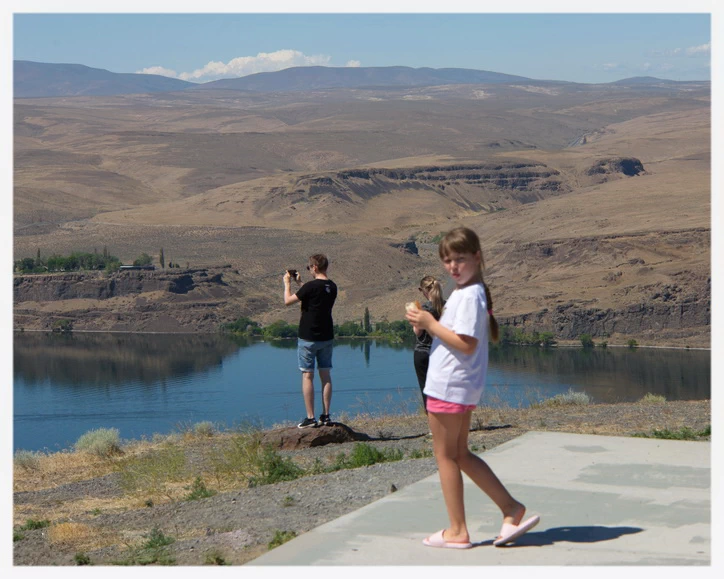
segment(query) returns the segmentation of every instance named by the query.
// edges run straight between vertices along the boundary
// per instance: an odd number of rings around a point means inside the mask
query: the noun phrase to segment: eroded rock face
[[[617,157],[613,158],[602,159],[597,162],[587,171],[587,175],[592,176],[600,175],[603,176],[611,174],[622,174],[626,176],[636,176],[645,172],[642,162],[639,159],[631,157]]]
[[[222,273],[210,276],[204,268],[173,273],[162,271],[123,271],[108,275],[97,272],[75,272],[63,274],[33,275],[18,276],[14,278],[14,303],[29,301],[41,302],[71,299],[109,299],[114,297],[139,294],[161,290],[176,294],[185,294],[199,286],[224,285]]]
[[[301,429],[296,427],[283,428],[265,432],[262,439],[262,443],[283,450],[292,450],[326,445],[336,443],[370,440],[368,435],[356,432],[342,423],[333,423],[332,425]]]

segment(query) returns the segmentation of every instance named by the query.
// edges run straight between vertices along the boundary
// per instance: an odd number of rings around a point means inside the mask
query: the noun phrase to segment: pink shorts
[[[433,397],[427,396],[427,412],[438,413],[455,414],[467,412],[476,408],[476,405],[467,405],[440,400]]]

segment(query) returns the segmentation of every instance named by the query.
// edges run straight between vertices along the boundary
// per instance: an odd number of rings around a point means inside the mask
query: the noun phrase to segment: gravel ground
[[[218,563],[243,564],[267,551],[269,542],[280,532],[300,534],[435,473],[435,458],[428,457],[375,464],[371,466],[303,477],[295,480],[250,488],[240,488],[201,500],[173,502],[112,513],[85,513],[71,521],[54,519],[53,510],[66,501],[123,496],[118,474],[112,474],[39,490],[14,493],[14,508],[33,507],[36,520],[47,518],[54,524],[71,522],[93,530],[94,539],[107,536],[110,545],[102,548],[85,547],[77,537],[69,537],[64,541],[51,537],[53,526],[22,532],[23,538],[14,542],[14,565],[76,565],[78,554],[83,553],[91,564],[145,564],[151,552],[132,547],[149,538],[154,527],[176,541],[156,552],[155,564],[197,565]],[[678,430],[684,426],[698,432],[711,424],[709,401],[688,402],[604,404],[519,410],[477,409],[470,437],[471,447],[478,452],[495,447],[530,430],[547,430],[624,436],[661,429]],[[348,423],[355,431],[369,434],[375,447],[402,450],[407,457],[413,451],[430,454],[431,443],[424,415],[400,418],[356,419]],[[341,452],[349,453],[354,442],[283,452],[300,465],[309,467],[316,459],[327,460]],[[190,453],[199,452],[197,447],[188,449]]]

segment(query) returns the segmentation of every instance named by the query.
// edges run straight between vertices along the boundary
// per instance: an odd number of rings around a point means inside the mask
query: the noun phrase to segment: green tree
[[[263,328],[262,333],[264,337],[272,339],[277,338],[293,338],[298,336],[298,328],[282,320],[278,320]]]
[[[584,348],[590,348],[594,347],[594,343],[592,338],[590,334],[581,334],[580,339],[581,343]]]
[[[165,269],[165,265],[164,252],[163,248],[160,249],[159,261],[162,269]]]
[[[148,254],[144,252],[134,260],[133,265],[136,266],[149,265],[152,263],[152,259]]]
[[[365,307],[363,323],[363,326],[365,333],[369,334],[372,330],[371,324],[370,321],[370,315],[368,307]]]

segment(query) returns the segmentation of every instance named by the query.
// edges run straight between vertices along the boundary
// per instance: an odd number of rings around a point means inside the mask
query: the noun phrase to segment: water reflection
[[[300,375],[297,365],[296,340],[265,342],[214,335],[55,334],[21,333],[14,338],[14,448],[66,447],[91,428],[118,427],[125,438],[171,432],[177,424],[208,420],[229,427],[250,419],[267,426],[300,419],[303,412]],[[572,390],[587,392],[595,402],[637,401],[647,393],[663,395],[668,400],[709,399],[710,393],[711,352],[614,348],[585,350],[574,348],[493,347],[491,351],[485,404],[520,406]],[[393,343],[370,339],[338,339],[333,357],[333,413],[394,413],[418,408],[420,396],[412,360],[414,343]]]
[[[222,363],[223,359],[252,343],[244,339],[230,339],[224,336],[214,335],[84,334],[22,333],[14,336],[14,370],[16,379],[20,378],[28,385],[50,381],[55,385],[62,386],[84,384],[89,386],[125,383],[129,381],[151,384],[161,380],[203,372]]]
[[[534,386],[546,377],[553,377],[562,384],[575,385],[577,390],[584,390],[597,402],[635,401],[650,393],[664,396],[668,400],[698,400],[710,398],[711,371],[711,356],[709,351],[608,348],[585,349],[577,348],[556,348],[508,347],[510,348],[490,348],[490,367],[517,374]]]

